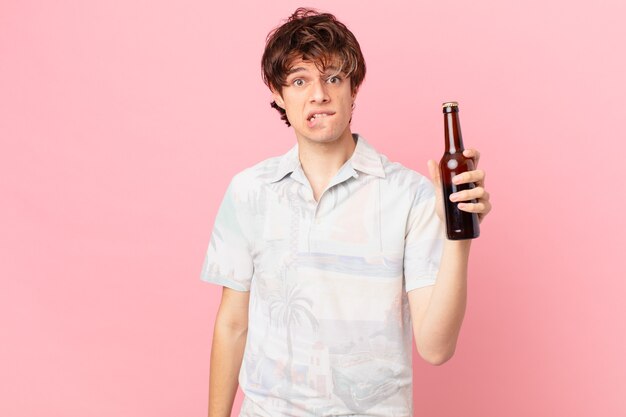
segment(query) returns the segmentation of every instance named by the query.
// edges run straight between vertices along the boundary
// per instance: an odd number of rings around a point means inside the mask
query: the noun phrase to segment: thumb
[[[438,187],[441,185],[441,180],[438,165],[435,160],[428,160],[427,163],[428,168],[431,179],[434,185]]]

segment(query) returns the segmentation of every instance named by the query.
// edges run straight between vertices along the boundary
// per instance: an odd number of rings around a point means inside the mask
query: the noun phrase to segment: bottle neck
[[[462,153],[464,149],[461,131],[459,118],[458,111],[454,111],[449,113],[444,113],[445,142],[445,153]]]

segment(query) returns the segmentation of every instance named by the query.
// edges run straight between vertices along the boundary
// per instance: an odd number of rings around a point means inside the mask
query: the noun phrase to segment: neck
[[[327,142],[316,142],[306,138],[302,138],[298,137],[299,158],[304,172],[310,182],[326,182],[330,180],[353,154],[356,145],[349,128],[338,139]]]

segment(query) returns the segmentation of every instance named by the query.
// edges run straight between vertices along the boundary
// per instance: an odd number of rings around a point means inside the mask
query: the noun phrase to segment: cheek
[[[296,111],[291,108],[291,111],[287,111],[287,115],[290,121],[295,121],[300,119],[300,113]]]

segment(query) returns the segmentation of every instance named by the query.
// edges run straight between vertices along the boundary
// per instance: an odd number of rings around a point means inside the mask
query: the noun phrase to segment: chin
[[[322,131],[312,131],[307,129],[302,132],[305,132],[305,136],[309,139],[316,142],[323,142],[323,143],[336,141],[340,139],[343,135],[346,129],[338,130],[340,129],[325,129]]]
[[[308,137],[309,139],[315,142],[323,143],[327,143],[336,141],[340,139],[340,135],[325,135],[321,136],[317,135],[312,135]]]

